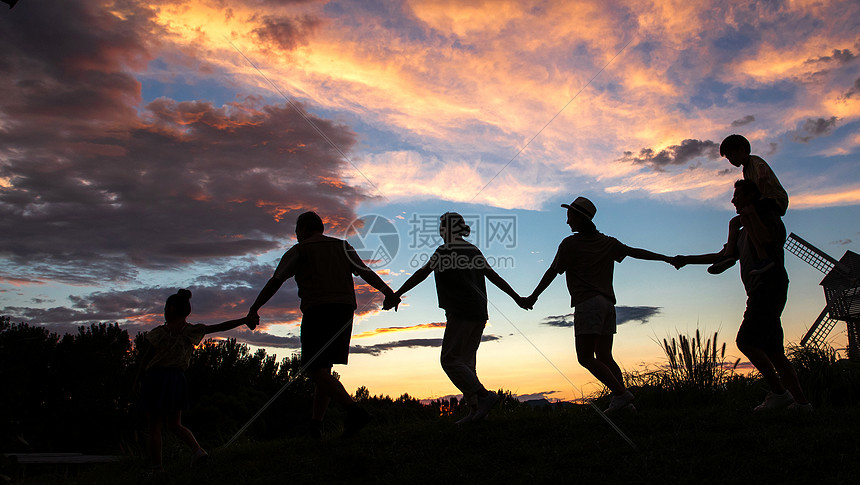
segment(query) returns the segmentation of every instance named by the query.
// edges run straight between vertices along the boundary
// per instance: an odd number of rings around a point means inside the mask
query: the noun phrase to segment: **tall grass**
[[[698,329],[692,337],[683,334],[657,342],[661,346],[667,361],[655,369],[627,372],[625,376],[629,386],[637,389],[634,393],[644,401],[650,401],[656,406],[674,405],[699,404],[722,400],[739,398],[744,400],[754,380],[735,372],[741,359],[726,363],[726,342],[719,343],[718,331],[710,338],[704,340]]]
[[[842,406],[856,404],[860,398],[860,363],[850,361],[845,359],[841,359],[836,350],[829,346],[818,347],[812,346],[789,346],[786,353],[794,366],[806,397],[817,406]]]
[[[718,332],[713,333],[713,339],[702,340],[699,330],[697,329],[694,337],[690,338],[680,333],[677,340],[673,337],[670,341],[663,339],[663,350],[668,360],[668,366],[662,376],[664,380],[663,385],[667,390],[676,390],[711,391],[724,388],[726,381],[732,377],[740,361],[738,358],[731,366],[725,362],[726,343],[718,344]]]

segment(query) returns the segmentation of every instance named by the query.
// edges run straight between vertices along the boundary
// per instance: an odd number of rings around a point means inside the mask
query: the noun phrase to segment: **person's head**
[[[733,197],[731,201],[738,212],[743,208],[753,203],[759,199],[761,195],[757,186],[754,182],[743,179],[735,181]]]
[[[166,321],[177,320],[184,320],[191,312],[191,307],[190,300],[192,295],[190,291],[186,289],[181,289],[167,298],[164,309],[164,316]]]
[[[440,217],[440,224],[439,231],[440,235],[445,242],[448,243],[458,238],[468,237],[470,235],[471,229],[469,225],[467,225],[462,215],[455,212],[447,212]]]
[[[573,232],[592,232],[597,230],[592,220],[597,211],[596,207],[589,199],[580,196],[570,204],[562,204],[561,207],[567,208],[567,223]]]
[[[297,218],[295,232],[298,240],[301,241],[310,236],[317,233],[322,234],[324,231],[324,224],[319,215],[312,211],[301,213]]]
[[[740,166],[748,161],[751,151],[751,147],[749,141],[741,135],[733,134],[725,138],[720,145],[720,155],[726,158],[734,166]]]

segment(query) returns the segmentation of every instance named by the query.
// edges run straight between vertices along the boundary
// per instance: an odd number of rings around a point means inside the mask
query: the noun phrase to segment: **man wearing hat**
[[[564,239],[560,244],[555,258],[533,292],[527,299],[523,308],[530,308],[558,274],[565,273],[574,313],[575,347],[579,363],[610,389],[612,397],[607,412],[611,412],[632,404],[634,396],[624,385],[622,373],[612,354],[613,337],[616,332],[615,296],[612,283],[614,264],[629,256],[637,259],[663,261],[671,264],[671,258],[647,250],[629,247],[612,237],[600,233],[592,221],[597,210],[593,203],[585,197],[579,197],[570,204],[561,204],[567,211],[567,223],[574,234]]]

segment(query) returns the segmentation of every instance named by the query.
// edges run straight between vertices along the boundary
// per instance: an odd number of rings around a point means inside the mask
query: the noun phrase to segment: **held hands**
[[[688,264],[686,256],[678,255],[672,257],[668,262],[674,266],[676,270],[680,270],[683,267]]]
[[[533,296],[526,297],[518,296],[515,300],[519,307],[525,310],[532,310],[534,305],[537,301],[537,297]]]
[[[400,303],[401,303],[401,298],[395,293],[386,296],[383,305],[383,310],[389,310],[394,308],[395,312],[397,311]]]
[[[241,320],[244,320],[244,324],[252,331],[259,325],[260,319],[259,315],[255,312],[249,312],[249,314]]]

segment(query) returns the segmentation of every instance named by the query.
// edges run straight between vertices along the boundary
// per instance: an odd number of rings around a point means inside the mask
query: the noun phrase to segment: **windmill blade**
[[[820,347],[824,342],[838,321],[830,316],[829,306],[825,306],[825,307],[800,342],[801,346],[806,346],[810,344],[815,347]]]
[[[828,274],[839,262],[792,232],[788,237],[784,245],[785,249],[798,257],[823,273]]]

